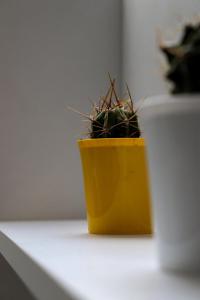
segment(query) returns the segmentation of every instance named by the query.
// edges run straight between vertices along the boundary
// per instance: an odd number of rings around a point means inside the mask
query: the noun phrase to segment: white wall
[[[84,200],[82,188],[82,178],[80,161],[75,140],[81,136],[81,122],[79,116],[67,111],[65,106],[70,105],[84,112],[88,112],[90,98],[94,100],[103,92],[107,82],[107,72],[109,71],[120,78],[120,0],[17,0],[2,0],[0,4],[0,135],[0,219],[58,218],[79,217],[84,215]]]
[[[151,95],[166,92],[168,87],[163,79],[163,70],[159,53],[156,43],[156,31],[159,27],[166,35],[166,31],[172,30],[176,31],[178,24],[180,25],[180,19],[187,19],[200,13],[200,0],[123,0],[123,78],[127,80],[131,88],[134,92],[137,99]]]

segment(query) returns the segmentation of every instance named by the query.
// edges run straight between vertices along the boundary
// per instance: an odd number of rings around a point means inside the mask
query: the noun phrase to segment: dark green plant
[[[110,86],[105,96],[101,98],[97,104],[93,104],[93,108],[90,115],[84,115],[90,122],[89,137],[92,138],[136,138],[140,137],[140,133],[136,111],[133,106],[133,102],[128,86],[127,87],[128,95],[128,99],[124,99],[120,100],[117,94],[115,87],[115,80],[116,79],[112,80],[109,75],[110,81]]]
[[[166,56],[167,60],[169,64],[169,70],[166,74],[166,78],[173,83],[173,88],[171,92],[174,94],[185,93],[200,93],[200,22],[199,24],[193,25],[188,24],[184,26],[182,37],[178,43],[174,45],[169,47],[165,45],[161,45],[160,47],[162,51]]]

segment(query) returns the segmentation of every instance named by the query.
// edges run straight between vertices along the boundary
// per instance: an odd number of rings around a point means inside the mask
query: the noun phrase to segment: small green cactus
[[[128,99],[124,99],[120,100],[116,93],[115,84],[115,78],[113,81],[110,76],[109,74],[110,86],[105,96],[101,98],[97,104],[93,104],[93,108],[90,115],[85,115],[81,113],[80,114],[86,117],[90,122],[89,137],[92,138],[136,138],[140,137],[140,131],[137,118],[136,111],[133,106],[133,102],[128,86],[127,87],[128,95]]]
[[[129,98],[125,100],[120,100],[117,95],[115,88],[115,80],[110,79],[110,86],[108,91],[105,97],[101,98],[97,106],[96,104],[90,117],[91,119],[91,125],[90,138],[120,138],[131,137],[136,138],[140,137],[140,132],[136,112],[133,107],[133,102],[127,85],[127,87]]]
[[[200,93],[200,23],[195,25],[186,24],[183,30],[182,38],[178,44],[169,47],[161,44],[160,48],[165,55],[169,64],[169,70],[166,74],[166,78],[171,81],[174,85],[172,91],[170,91],[174,94],[187,93]]]

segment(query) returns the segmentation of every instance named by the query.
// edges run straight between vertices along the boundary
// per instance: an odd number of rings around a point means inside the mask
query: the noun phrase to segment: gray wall
[[[106,75],[108,70],[120,80],[120,75],[128,82],[130,87],[134,92],[136,99],[150,95],[166,92],[168,87],[162,78],[161,62],[155,41],[155,32],[158,27],[165,32],[167,28],[173,28],[177,25],[179,17],[189,17],[200,12],[200,0],[185,1],[181,0],[49,0],[1,0],[0,5],[0,133],[1,140],[0,151],[0,219],[71,218],[84,216],[84,201],[81,168],[76,141],[85,130],[79,117],[65,108],[70,105],[84,112],[88,112],[90,104],[88,98],[94,100],[104,92],[107,80]]]
[[[169,35],[169,31],[173,32],[170,36],[175,35],[179,26],[180,27],[182,21],[189,19],[194,19],[197,14],[200,14],[200,0],[123,0],[123,78],[127,80],[131,88],[134,92],[137,99],[151,95],[162,93],[166,93],[168,91],[168,87],[166,83],[163,79],[163,61],[160,56],[156,42],[156,32],[158,28],[165,35],[169,36]]]
[[[66,110],[66,106],[70,105],[84,112],[88,112],[90,104],[88,99],[96,100],[99,95],[103,93],[107,82],[107,72],[109,71],[120,79],[120,33],[121,29],[120,0],[31,0],[1,0],[0,5],[0,134],[1,139],[0,154],[0,219],[69,218],[84,216],[84,200],[82,188],[82,175],[76,141],[84,131],[79,116]]]

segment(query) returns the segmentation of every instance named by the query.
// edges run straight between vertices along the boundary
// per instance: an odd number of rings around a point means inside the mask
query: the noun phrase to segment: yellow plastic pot
[[[88,228],[90,233],[99,234],[147,234],[151,233],[150,203],[149,194],[149,190],[146,161],[144,139],[142,138],[109,138],[105,139],[87,139],[78,141],[81,156],[84,180],[85,193],[87,210]]]

